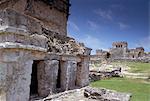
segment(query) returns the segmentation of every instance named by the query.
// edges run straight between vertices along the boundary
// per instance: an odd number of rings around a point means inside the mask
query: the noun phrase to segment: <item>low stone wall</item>
[[[114,77],[122,77],[121,72],[121,68],[117,68],[119,69],[115,69],[111,71],[90,71],[89,78],[91,82],[94,81],[95,81],[107,78]]]

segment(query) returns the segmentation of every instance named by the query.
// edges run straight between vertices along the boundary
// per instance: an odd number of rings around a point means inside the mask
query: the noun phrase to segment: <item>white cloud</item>
[[[87,23],[90,27],[93,31],[94,30],[98,28],[99,26],[93,21],[88,20]]]
[[[105,50],[107,48],[103,48],[105,47],[105,45],[104,41],[100,41],[102,40],[98,38],[90,35],[87,35],[84,37],[76,39],[80,42],[83,42],[84,43],[86,47],[92,48],[92,54],[95,54],[95,50],[97,49],[101,49]]]
[[[77,26],[78,25],[71,21],[68,21],[68,25],[72,28],[77,31],[80,31],[79,27]]]
[[[110,10],[102,10],[100,7],[99,9],[94,11],[94,13],[101,17],[101,18],[106,19],[112,21],[113,19],[112,15],[112,11]]]
[[[121,30],[122,30],[130,28],[130,26],[124,23],[120,22],[118,24]]]
[[[150,51],[150,34],[149,36],[139,41],[138,45],[142,46],[143,47],[148,51]]]

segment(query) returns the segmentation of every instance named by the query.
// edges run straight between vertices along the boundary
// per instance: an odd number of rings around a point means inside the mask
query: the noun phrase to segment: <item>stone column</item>
[[[62,91],[68,90],[68,83],[69,81],[68,82],[69,78],[68,76],[69,76],[68,72],[68,68],[67,67],[68,63],[65,61],[60,61],[61,71],[61,79],[60,77],[61,81],[61,87]]]
[[[28,101],[29,99],[30,86],[31,79],[32,65],[33,61],[28,57],[30,53],[25,51],[23,51],[12,49],[6,50],[8,49],[3,49],[5,50],[0,50],[0,54],[1,58],[0,59],[0,101]]]
[[[87,56],[81,56],[81,62],[78,62],[77,67],[77,73],[76,82],[76,86],[83,87],[88,85],[89,83],[89,57]]]
[[[69,82],[68,89],[70,90],[75,88],[76,75],[77,67],[77,62],[75,61],[69,61],[68,67],[71,67],[67,69],[69,69]]]
[[[75,61],[64,61],[62,62],[61,63],[61,86],[63,90],[68,90],[76,88],[75,87],[76,73],[77,66],[77,62]]]
[[[37,73],[38,77],[38,90],[39,96],[45,97],[49,94],[53,94],[51,93],[55,92],[56,88],[57,78],[58,74],[59,62],[58,60],[46,60],[42,62],[39,62],[37,70],[38,70],[38,75]]]

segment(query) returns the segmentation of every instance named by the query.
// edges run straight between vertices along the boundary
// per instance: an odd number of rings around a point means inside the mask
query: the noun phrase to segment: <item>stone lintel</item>
[[[45,60],[60,60],[60,55],[55,53],[50,53],[46,54]]]
[[[23,45],[18,43],[14,43],[7,42],[3,43],[0,43],[0,57],[1,55],[0,61],[5,62],[15,62],[20,61],[20,57],[22,57],[26,58],[26,57],[31,60],[44,60],[44,58],[46,54],[46,49],[39,47],[28,45]]]
[[[0,50],[3,49],[20,49],[27,50],[36,51],[43,52],[47,52],[47,49],[46,48],[38,47],[31,45],[24,45],[19,43],[5,42],[4,43],[0,43]]]
[[[61,60],[64,61],[72,61],[81,62],[81,60],[78,56],[72,55],[61,55]]]
[[[85,60],[89,61],[90,57],[90,55],[77,55],[81,60]]]
[[[46,43],[47,43],[47,39],[44,35],[34,34],[32,35],[28,33],[29,34],[25,33],[21,33],[7,32],[0,32],[0,43],[6,42],[19,43],[26,45],[32,45],[38,47],[47,48],[48,47]]]
[[[8,33],[10,32],[13,33],[11,32],[16,33],[21,34],[19,33],[27,34],[30,32],[26,30],[27,29],[13,27],[11,26],[1,26],[0,31],[1,32],[8,32]]]
[[[29,34],[32,34],[28,32],[29,33],[23,32],[10,32],[5,30],[1,30],[3,28],[0,28],[0,36],[1,35],[5,35],[3,34],[7,35],[6,34],[12,35],[16,34],[14,35],[19,35],[28,36],[29,38]],[[9,27],[9,26],[8,25],[8,27]]]

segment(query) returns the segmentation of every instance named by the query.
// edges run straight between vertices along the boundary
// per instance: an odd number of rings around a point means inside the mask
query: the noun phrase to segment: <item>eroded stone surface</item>
[[[35,101],[44,101],[42,100],[47,101],[128,101],[130,100],[131,94],[126,93],[122,93],[106,89],[102,88],[97,89],[99,88],[84,87],[86,88],[72,90],[68,91],[67,91],[53,95],[49,95],[49,96],[43,99],[40,99],[40,98]],[[30,100],[33,101],[35,100]]]
[[[40,96],[47,96],[47,95],[52,93],[55,92],[56,88],[57,78],[58,74],[59,62],[58,60],[48,60],[46,61],[40,61],[38,64],[38,68],[37,66],[38,72],[38,92]]]
[[[98,88],[93,88],[90,87],[86,88],[84,92],[84,96],[91,99],[96,99],[102,101],[130,101],[131,94],[123,93],[118,92],[106,89]]]
[[[76,42],[74,38],[67,37],[66,29],[67,21],[69,13],[69,0],[58,0],[55,2],[47,0],[1,0],[0,3],[0,57],[1,55],[0,62],[0,101],[28,101],[31,96],[33,97],[36,96],[45,97],[49,94],[58,93],[56,92],[63,91],[73,89],[77,87],[82,87],[88,85],[89,65],[88,66],[89,56],[92,49],[85,47],[83,43]]]
[[[82,61],[77,64],[77,76],[76,85],[81,87],[86,86],[89,84],[89,57],[82,57],[81,60]]]
[[[29,99],[29,95],[30,89],[29,87],[31,78],[32,65],[33,61],[31,60],[30,59],[28,56],[26,58],[25,52],[18,52],[18,54],[22,54],[17,57],[18,60],[14,61],[13,59],[9,59],[9,61],[4,62],[0,61],[0,68],[2,72],[0,74],[0,87],[1,87],[0,91],[3,92],[2,95],[3,96],[1,101],[13,101],[11,100],[18,101],[27,101]],[[16,55],[12,53],[11,57],[12,57]],[[1,92],[0,95],[1,97]]]

